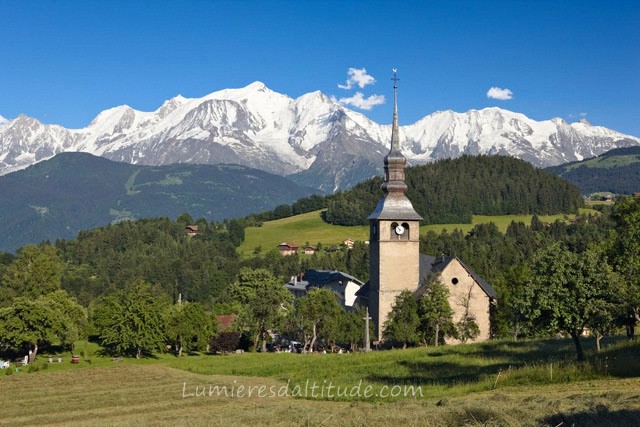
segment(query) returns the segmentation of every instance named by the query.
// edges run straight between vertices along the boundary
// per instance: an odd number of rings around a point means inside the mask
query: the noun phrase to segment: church
[[[411,202],[406,195],[407,187],[405,180],[406,159],[400,150],[400,145],[397,104],[397,78],[394,69],[394,96],[392,130],[390,151],[384,158],[384,180],[382,185],[383,195],[374,210],[368,218],[370,229],[370,281],[358,291],[357,295],[368,308],[374,324],[375,333],[379,340],[382,336],[383,326],[391,311],[396,298],[403,290],[411,290],[419,297],[422,280],[431,272],[438,273],[442,282],[449,290],[449,304],[454,312],[453,321],[457,321],[465,314],[470,314],[475,318],[481,333],[474,341],[490,339],[490,321],[489,314],[496,301],[496,294],[490,285],[457,258],[439,259],[419,254],[419,226],[422,218],[415,210]]]

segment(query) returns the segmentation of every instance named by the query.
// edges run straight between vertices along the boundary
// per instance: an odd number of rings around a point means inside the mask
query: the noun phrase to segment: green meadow
[[[245,239],[239,248],[239,252],[246,256],[250,255],[258,248],[265,252],[275,248],[281,242],[294,242],[301,246],[306,244],[315,245],[319,243],[325,246],[339,245],[347,239],[351,239],[355,241],[366,241],[369,237],[369,226],[339,226],[326,223],[322,218],[322,210],[319,210],[295,216],[267,222],[258,227],[246,227],[245,232]],[[440,232],[445,229],[450,232],[457,229],[465,233],[469,231],[477,224],[493,222],[503,233],[512,221],[530,223],[532,215],[518,215],[488,216],[474,215],[471,224],[434,224],[421,227],[421,232],[431,231]],[[575,215],[551,215],[539,216],[541,221],[552,223],[559,219],[566,220],[575,217]],[[580,214],[597,213],[592,209],[581,209]]]
[[[571,341],[562,339],[521,341],[498,341],[476,344],[345,354],[325,354],[251,353],[220,355],[191,355],[181,358],[165,355],[143,360],[127,359],[115,361],[101,355],[96,346],[81,344],[85,354],[79,365],[69,364],[70,354],[61,354],[64,363],[49,364],[45,355],[39,357],[34,368],[0,374],[0,392],[4,398],[0,419],[0,425],[22,426],[41,425],[275,425],[382,425],[439,426],[462,425],[488,426],[591,425],[615,426],[636,425],[640,412],[640,362],[637,357],[640,343],[612,340],[601,354],[589,353],[588,363],[576,364]],[[584,347],[592,349],[594,342],[587,338]]]

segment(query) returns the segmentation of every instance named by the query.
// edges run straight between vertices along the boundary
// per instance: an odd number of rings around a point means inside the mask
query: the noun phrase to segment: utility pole
[[[369,352],[370,350],[369,328],[369,320],[373,319],[369,316],[368,305],[366,308],[366,313],[364,318],[363,319],[365,320],[364,349],[365,352]]]

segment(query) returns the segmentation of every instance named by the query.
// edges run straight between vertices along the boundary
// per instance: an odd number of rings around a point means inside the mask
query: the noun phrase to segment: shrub
[[[240,335],[238,332],[231,331],[227,332],[222,332],[212,339],[210,343],[212,352],[219,353],[229,352],[233,351],[237,349],[240,342]]]

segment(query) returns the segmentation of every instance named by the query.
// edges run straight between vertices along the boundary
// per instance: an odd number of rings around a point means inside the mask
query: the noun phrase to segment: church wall
[[[449,289],[449,303],[454,313],[453,318],[455,324],[462,318],[465,310],[464,301],[469,298],[469,313],[473,315],[481,333],[474,339],[466,342],[476,342],[488,340],[490,337],[490,299],[480,286],[459,262],[453,261],[443,270],[440,276],[440,281]],[[458,343],[459,341],[451,338],[447,338],[446,343]],[[457,284],[454,284],[454,279],[457,279]]]
[[[397,296],[403,290],[415,291],[419,284],[419,243],[416,233],[411,237],[415,240],[401,240],[395,239],[391,231],[391,221],[379,221],[381,241],[371,245],[371,288],[370,313],[374,313],[373,317],[377,328],[378,337],[380,338],[383,324],[387,319]],[[409,229],[407,233],[417,230],[418,222],[408,222]]]

